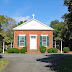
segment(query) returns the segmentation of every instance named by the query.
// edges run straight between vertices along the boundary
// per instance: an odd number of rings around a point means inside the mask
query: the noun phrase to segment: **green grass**
[[[57,71],[55,72],[72,72],[72,56],[65,58],[61,60],[61,61],[57,63]]]
[[[7,54],[7,51],[4,51],[4,54]],[[2,53],[3,53],[3,52],[2,51]]]
[[[72,52],[72,51],[68,51],[71,52]]]
[[[5,67],[8,62],[8,61],[1,59],[0,60],[0,71]]]

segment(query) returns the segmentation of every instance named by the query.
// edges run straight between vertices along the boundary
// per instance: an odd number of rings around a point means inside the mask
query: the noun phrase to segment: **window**
[[[42,46],[47,46],[47,36],[42,36]]]
[[[25,36],[19,36],[19,46],[25,46]]]
[[[36,38],[36,36],[31,36],[31,38]]]

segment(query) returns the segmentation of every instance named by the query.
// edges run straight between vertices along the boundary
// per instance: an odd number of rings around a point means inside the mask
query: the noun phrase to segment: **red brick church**
[[[54,29],[37,20],[35,19],[34,18],[34,13],[33,15],[33,19],[30,20],[14,28],[13,27],[14,33],[14,48],[16,48],[20,49],[26,46],[28,50],[35,49],[35,50],[39,50],[40,46],[45,46],[48,50],[48,48],[52,48],[53,46],[53,31]]]

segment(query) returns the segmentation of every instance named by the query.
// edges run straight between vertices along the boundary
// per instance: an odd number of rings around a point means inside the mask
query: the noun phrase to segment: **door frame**
[[[28,35],[30,36],[30,42],[31,40],[31,36],[36,36],[36,49],[33,50],[37,50],[37,35],[35,34],[36,35],[33,34]],[[30,47],[29,49],[31,50]]]

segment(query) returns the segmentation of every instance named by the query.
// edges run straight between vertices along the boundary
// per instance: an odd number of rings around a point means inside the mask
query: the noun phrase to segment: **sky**
[[[59,21],[63,21],[63,19],[61,17],[66,13],[68,13],[67,8],[68,7],[64,6],[64,0],[0,0],[0,15],[6,15],[10,17],[15,19],[17,23],[18,22],[20,21],[23,20],[21,21],[28,20],[29,20],[33,18],[32,15],[34,12],[35,16],[34,18],[42,22],[43,23],[47,24],[45,25],[50,25],[50,22],[55,20],[58,19]]]

